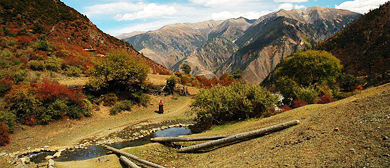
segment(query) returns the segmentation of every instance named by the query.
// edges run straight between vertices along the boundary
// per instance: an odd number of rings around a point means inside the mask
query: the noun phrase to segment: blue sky
[[[293,9],[303,9],[314,6],[321,6],[341,9],[345,9],[361,13],[365,13],[375,8],[389,0],[61,0],[66,4],[74,8],[80,12],[88,16],[89,19],[101,29],[107,33],[115,36],[124,33],[129,33],[135,31],[142,31],[155,30],[169,24],[180,23],[191,23],[209,20],[224,20],[230,18],[245,17],[251,19],[255,19],[263,15],[282,9],[290,10]]]

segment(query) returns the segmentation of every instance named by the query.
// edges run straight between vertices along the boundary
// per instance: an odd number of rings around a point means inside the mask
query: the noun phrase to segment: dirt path
[[[163,115],[153,112],[157,109],[156,105],[151,105],[148,107],[134,107],[131,112],[124,112],[115,116],[109,115],[109,107],[101,107],[101,111],[94,111],[92,117],[79,120],[70,120],[66,119],[54,122],[48,125],[40,125],[32,127],[27,126],[23,126],[11,134],[11,143],[4,147],[0,147],[0,152],[13,152],[22,150],[38,148],[45,146],[71,146],[79,142],[84,139],[94,137],[103,137],[114,132],[119,131],[128,126],[143,122],[161,122],[170,120],[185,119],[189,118],[185,114],[190,108],[189,106],[192,101],[191,97],[180,97],[176,99],[172,98],[172,95],[167,97],[152,97],[151,102],[158,102],[161,98],[165,103],[165,107],[166,111]]]

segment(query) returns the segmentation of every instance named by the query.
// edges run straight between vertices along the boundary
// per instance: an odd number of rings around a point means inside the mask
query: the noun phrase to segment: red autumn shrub
[[[178,71],[174,73],[175,75],[176,76],[180,78],[182,77],[182,73]]]
[[[66,65],[70,66],[74,66],[78,67],[78,66],[82,65],[82,60],[76,57],[68,56],[66,57],[65,58],[63,64]]]
[[[199,83],[195,80],[191,81],[191,86],[195,86]]]
[[[18,57],[19,60],[25,64],[28,64],[28,60],[27,57],[21,56],[23,57]]]
[[[28,54],[30,54],[30,60],[43,60],[47,59],[47,55],[46,52],[42,51],[32,51]]]
[[[210,88],[212,85],[210,80],[204,77],[199,76],[195,76],[196,80],[198,80],[202,87],[206,88]]]
[[[214,86],[218,84],[219,83],[219,79],[214,76],[210,81],[212,86]]]
[[[80,89],[77,89],[73,90],[69,89],[63,85],[62,85],[57,82],[51,81],[45,78],[42,82],[33,84],[36,88],[36,96],[39,100],[48,101],[54,100],[58,98],[69,100],[69,99],[76,102],[77,102],[85,97],[82,94]]]
[[[354,89],[357,90],[363,90],[363,86],[361,85],[356,86]]]
[[[19,44],[19,45],[26,46],[30,44],[33,40],[31,37],[25,36],[19,36],[16,38]]]
[[[286,105],[285,105],[281,108],[281,112],[283,112],[288,111],[292,109],[290,106]]]
[[[85,61],[84,64],[84,69],[83,70],[85,73],[88,72],[89,69],[93,67],[93,65],[92,61],[88,60],[89,61]]]
[[[8,133],[8,128],[5,124],[1,123],[0,124],[0,146],[4,146],[8,144],[10,139]]]
[[[320,104],[328,104],[326,103],[334,102],[333,98],[331,96],[324,94],[323,96],[319,97],[319,101],[318,99],[315,103]]]
[[[37,119],[33,118],[35,117],[31,117],[24,120],[24,122],[25,125],[33,126],[34,125],[37,123]]]
[[[293,100],[292,104],[293,102],[293,108],[296,108],[301,107],[307,105],[308,105],[308,103],[301,99],[297,99]]]
[[[158,69],[154,70],[154,72],[159,74],[162,75],[171,75],[171,72],[168,70],[160,68],[156,68]]]
[[[219,78],[219,83],[224,86],[230,85],[234,80],[233,76],[230,76],[225,74],[223,75]]]
[[[185,85],[190,83],[190,81],[187,77],[183,76],[181,79],[181,84]]]
[[[10,90],[12,89],[12,80],[8,79],[4,78],[6,79],[0,79],[0,95],[4,95],[6,93]]]

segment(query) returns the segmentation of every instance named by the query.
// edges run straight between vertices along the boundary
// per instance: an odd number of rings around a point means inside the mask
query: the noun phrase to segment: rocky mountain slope
[[[250,82],[257,83],[261,82],[275,67],[283,58],[300,49],[309,48],[314,44],[329,37],[349,24],[358,18],[360,14],[355,13],[348,11],[322,7],[312,7],[304,10],[293,10],[289,11],[283,10],[266,15],[256,20],[248,20],[244,18],[230,19],[223,21],[210,21],[192,24],[179,24],[167,26],[159,30],[141,34],[125,39],[137,49],[144,53],[147,57],[168,67],[172,70],[177,71],[183,63],[189,64],[193,69],[192,74],[202,75],[210,77],[239,70],[243,71],[244,79]]]
[[[317,47],[315,48],[325,50],[330,52],[340,59],[346,71],[357,76],[366,76],[369,85],[375,85],[390,82],[390,9],[390,4],[389,2],[363,16],[347,28],[328,39]]]
[[[210,77],[215,76],[214,71],[221,65],[235,52],[240,48],[235,44],[236,40],[243,35],[245,30],[253,24],[253,20],[248,20],[244,18],[239,18],[237,19],[229,19],[223,22],[213,31],[209,35],[208,40],[204,44],[189,55],[177,63],[171,68],[175,71],[179,70],[182,64],[189,64],[192,68],[192,74],[202,75],[203,76]]]
[[[62,2],[58,0],[31,0],[27,1],[21,0],[0,0],[0,24],[2,37],[2,41],[9,41],[15,39],[17,44],[25,44],[26,47],[33,45],[34,42],[41,40],[46,40],[50,43],[49,49],[40,51],[39,55],[44,58],[54,55],[69,58],[95,57],[105,55],[106,53],[119,48],[125,49],[142,59],[146,61],[155,72],[162,72],[169,73],[167,69],[142,55],[128,44],[103,32],[96,27],[88,18],[72,8],[67,6]],[[38,53],[31,52],[31,55],[22,55],[29,60]],[[5,48],[13,49],[6,45]],[[22,57],[16,54],[16,58]],[[26,48],[19,48],[20,51]],[[16,50],[11,52],[17,53]]]
[[[244,79],[249,82],[256,83],[260,82],[286,57],[298,50],[306,48],[311,48],[312,44],[325,39],[340,30],[359,17],[361,15],[350,11],[319,7],[313,7],[303,10],[293,10],[289,11],[283,10],[278,11],[259,18],[258,23],[246,30],[243,36],[239,38],[235,43],[241,48],[231,56],[215,73],[219,75],[225,73],[233,72],[237,70],[242,70]]]
[[[129,38],[140,34],[147,33],[144,31],[133,31],[135,32],[121,34],[117,36],[114,36],[119,39],[124,39]]]
[[[171,25],[165,26],[159,30],[147,32],[139,35],[133,36],[124,40],[134,46],[134,48],[145,54],[146,56],[159,63],[165,66],[170,68],[176,63],[185,57],[190,55],[194,51],[198,48],[202,46],[204,42],[208,39],[208,35],[222,22],[220,21],[205,21],[207,22],[193,23],[182,23]]]

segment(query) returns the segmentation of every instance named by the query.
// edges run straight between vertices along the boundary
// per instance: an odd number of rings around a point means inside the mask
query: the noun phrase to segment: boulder
[[[101,156],[103,157],[99,157],[97,160],[98,163],[102,162],[106,162],[109,161],[109,158],[105,156]]]
[[[30,159],[26,156],[27,157],[20,158],[20,161],[24,164],[29,164],[30,163]]]
[[[56,152],[53,156],[55,158],[57,158],[61,156],[62,151],[60,151]]]
[[[51,159],[48,161],[47,168],[56,168],[54,167],[55,163],[54,160]]]

